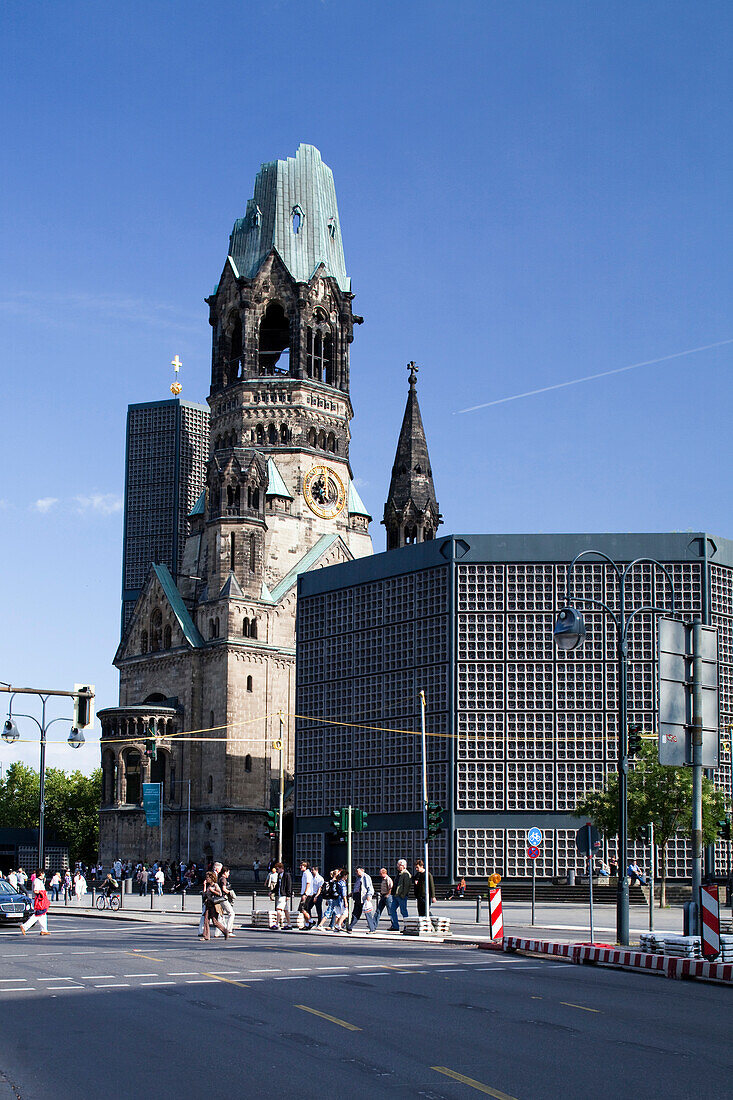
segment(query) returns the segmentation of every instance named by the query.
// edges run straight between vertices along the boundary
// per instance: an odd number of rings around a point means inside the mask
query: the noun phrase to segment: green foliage
[[[630,838],[638,838],[643,827],[650,823],[654,825],[656,843],[663,846],[678,833],[687,837],[691,836],[692,802],[692,772],[690,768],[675,768],[659,765],[656,741],[644,740],[635,764],[628,777],[628,817]],[[591,820],[607,838],[618,835],[618,774],[614,772],[608,775],[603,790],[587,792],[574,810],[577,815]],[[717,837],[717,822],[724,814],[724,796],[708,779],[703,778],[703,839],[705,844],[713,843]]]
[[[90,777],[78,771],[68,773],[60,769],[48,768],[46,772],[45,795],[45,828],[47,834],[52,834],[69,844],[69,854],[72,861],[79,859],[90,862],[97,858],[99,832],[99,807],[101,800],[101,769],[97,769]],[[29,766],[15,762],[8,769],[0,784],[0,826],[11,828],[38,828],[39,774]]]

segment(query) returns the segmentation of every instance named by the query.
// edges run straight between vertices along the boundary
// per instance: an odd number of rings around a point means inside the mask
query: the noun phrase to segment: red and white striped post
[[[497,886],[489,889],[489,914],[490,936],[492,940],[503,940],[503,920],[502,909],[501,888]]]
[[[717,884],[709,884],[701,886],[701,921],[702,935],[701,952],[703,957],[707,959],[714,959],[720,954],[719,895],[719,888]]]

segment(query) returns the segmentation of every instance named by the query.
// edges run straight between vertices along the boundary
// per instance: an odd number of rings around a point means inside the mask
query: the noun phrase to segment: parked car
[[[28,894],[21,890],[15,888],[6,880],[0,880],[0,922],[24,921],[33,912],[33,903]]]

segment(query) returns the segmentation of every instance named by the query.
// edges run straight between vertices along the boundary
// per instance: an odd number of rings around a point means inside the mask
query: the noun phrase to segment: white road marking
[[[153,973],[134,973],[124,974],[123,977],[130,978],[140,978],[159,977],[157,972]]]
[[[260,968],[256,969],[253,969],[249,972],[254,973],[280,973],[282,968]]]
[[[7,978],[3,979],[0,979],[0,982],[26,982],[28,979],[20,978]]]
[[[81,979],[88,980],[94,980],[111,979],[116,977],[116,975],[111,975],[107,974],[105,975],[80,975]]]
[[[219,984],[217,979],[198,979],[196,980],[187,980],[185,984]]]
[[[140,982],[141,986],[147,987],[168,986],[174,985],[177,983],[165,981],[158,981],[156,982]]]
[[[172,977],[175,976],[185,976],[183,977],[194,976],[200,972],[168,972],[168,976]]]
[[[99,985],[92,988],[98,989],[115,988],[129,988],[129,983],[118,983],[116,984],[109,984]]]
[[[339,970],[345,970],[349,968],[346,966],[321,966],[314,969],[321,971],[330,970],[330,971]]]
[[[32,991],[36,987],[26,986],[21,987],[9,988],[0,991],[0,993]],[[72,988],[70,987],[63,987],[66,988]]]
[[[64,985],[62,986],[46,986],[45,989],[47,991],[56,991],[63,990],[70,991],[82,988],[84,987],[77,985]]]

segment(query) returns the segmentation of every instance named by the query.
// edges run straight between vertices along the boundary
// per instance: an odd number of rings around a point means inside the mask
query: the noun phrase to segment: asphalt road
[[[113,923],[54,914],[51,937],[0,930],[0,1070],[7,1083],[0,1095],[28,1100],[74,1100],[91,1092],[121,1099],[157,1096],[163,1091],[176,1100],[211,1096],[214,1083],[229,1097],[364,1096],[372,1092],[402,1097],[451,1098],[481,1094],[527,1100],[649,1096],[717,1098],[733,1093],[733,1058],[730,1052],[731,991],[726,988],[648,976],[405,940],[239,930],[235,939],[200,942],[191,926]]]

